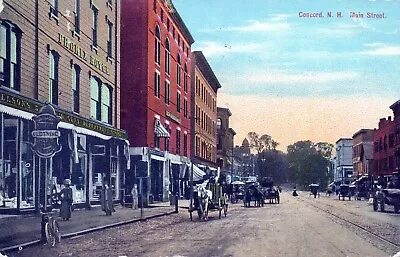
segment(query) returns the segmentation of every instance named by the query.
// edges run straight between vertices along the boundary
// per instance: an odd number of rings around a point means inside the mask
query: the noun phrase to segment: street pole
[[[190,182],[189,181],[190,188],[190,200],[189,211],[191,212],[193,209],[193,198],[194,194],[193,183],[193,160],[191,160],[191,167]]]
[[[141,214],[140,218],[143,222],[145,220],[144,217],[144,209],[143,204],[144,206],[143,193],[143,181],[142,177],[139,178],[140,188],[141,204]]]

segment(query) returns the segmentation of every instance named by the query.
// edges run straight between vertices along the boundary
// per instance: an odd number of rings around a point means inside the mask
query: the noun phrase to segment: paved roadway
[[[231,205],[226,218],[218,219],[218,212],[210,212],[210,218],[207,222],[196,220],[191,222],[187,210],[181,209],[179,214],[159,218],[64,240],[61,244],[51,249],[45,246],[38,246],[24,249],[19,253],[8,256],[147,256],[304,256],[351,256],[375,256],[392,256],[400,251],[398,239],[400,228],[400,215],[392,213],[374,213],[371,206],[367,206],[366,202],[340,202],[334,198],[322,197],[318,199],[309,198],[305,192],[295,199],[288,192],[281,195],[281,204],[268,205],[258,208],[245,208],[238,204]],[[374,224],[370,227],[364,226],[366,224]]]

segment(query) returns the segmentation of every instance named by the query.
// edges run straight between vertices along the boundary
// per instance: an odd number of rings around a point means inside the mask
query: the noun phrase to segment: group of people
[[[61,204],[60,207],[60,217],[64,220],[68,220],[71,218],[73,199],[73,194],[71,186],[71,180],[69,179],[65,179],[64,184],[64,188],[59,192]],[[102,209],[106,214],[106,216],[110,216],[115,211],[113,203],[113,195],[112,190],[108,185],[106,182],[101,193],[100,198]]]

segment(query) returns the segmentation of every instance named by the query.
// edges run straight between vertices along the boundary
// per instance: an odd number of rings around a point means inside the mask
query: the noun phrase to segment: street
[[[329,197],[323,196],[315,199],[308,196],[308,192],[300,192],[300,197],[296,198],[292,197],[289,192],[282,192],[281,197],[281,204],[267,204],[263,207],[244,208],[241,204],[230,205],[227,217],[218,218],[218,212],[210,212],[210,217],[208,221],[190,220],[186,209],[180,209],[180,213],[149,220],[63,240],[60,245],[53,248],[42,246],[35,246],[24,249],[18,253],[12,253],[8,256],[169,256],[352,256],[392,256],[400,251],[399,242],[400,215],[392,213],[374,213],[371,206],[367,206],[367,201],[338,201],[336,197]]]

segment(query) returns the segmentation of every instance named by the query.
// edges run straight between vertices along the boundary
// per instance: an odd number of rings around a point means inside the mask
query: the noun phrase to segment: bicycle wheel
[[[58,222],[55,220],[53,220],[53,230],[54,236],[56,240],[56,243],[60,243],[61,239],[61,233],[60,231]]]
[[[45,225],[45,232],[47,244],[51,246],[55,246],[56,242],[56,239],[54,235],[53,236],[53,232],[51,226],[49,222],[48,221]]]

